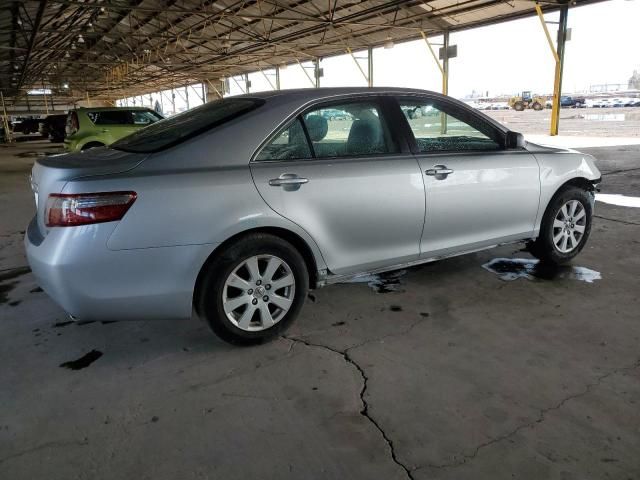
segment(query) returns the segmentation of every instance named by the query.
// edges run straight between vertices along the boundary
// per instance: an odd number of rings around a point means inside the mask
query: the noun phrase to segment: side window
[[[153,112],[149,111],[139,110],[132,110],[133,123],[136,125],[147,125],[155,122],[160,120],[159,116]]]
[[[256,161],[275,160],[288,160],[313,158],[303,129],[300,121],[298,117],[273,138],[270,143],[264,147],[256,158]]]
[[[303,115],[303,120],[313,147],[313,151],[316,158],[324,158],[395,153],[398,149],[392,139],[377,102],[368,101],[356,101],[314,108]]]
[[[109,110],[105,111],[87,112],[87,115],[92,122],[97,125],[124,125],[133,124],[133,120],[131,111],[125,110]]]
[[[454,116],[443,111],[433,102],[426,100],[413,100],[407,101],[399,100],[400,107],[407,120],[415,138],[420,153],[426,153],[442,151],[459,151],[498,150],[502,147],[490,137],[490,126],[482,126],[474,122],[478,128],[473,126],[460,115]]]

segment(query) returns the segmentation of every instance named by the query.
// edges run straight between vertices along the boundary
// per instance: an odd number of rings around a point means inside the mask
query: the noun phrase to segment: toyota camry
[[[514,242],[526,242],[530,252],[542,261],[557,264],[569,261],[582,250],[590,234],[595,190],[601,176],[591,156],[574,151],[536,145],[464,103],[430,91],[389,88],[342,88],[279,91],[224,98],[153,124],[105,147],[38,159],[30,177],[38,211],[28,227],[25,242],[29,262],[40,286],[73,317],[89,320],[189,318],[195,310],[221,338],[233,343],[256,343],[282,333],[299,314],[308,290],[363,274],[387,271]]]

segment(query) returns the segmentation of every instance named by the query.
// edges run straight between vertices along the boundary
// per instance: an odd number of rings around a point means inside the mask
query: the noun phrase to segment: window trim
[[[260,145],[251,157],[250,163],[274,163],[304,161],[353,160],[372,158],[382,158],[386,157],[393,158],[406,155],[412,153],[406,141],[404,134],[392,120],[395,115],[395,108],[390,102],[393,94],[371,93],[316,99],[305,104],[286,117]],[[303,117],[307,112],[321,108],[329,108],[333,105],[341,105],[347,103],[360,103],[370,102],[376,104],[385,122],[391,138],[397,145],[397,152],[365,154],[361,155],[350,155],[330,157],[320,157],[316,156],[314,147],[307,130]],[[284,129],[289,127],[295,119],[299,119],[302,125],[312,157],[297,159],[272,159],[258,160],[257,158],[260,154]]]
[[[413,95],[409,93],[399,95],[397,94],[392,96],[395,110],[399,115],[397,119],[398,123],[401,128],[412,153],[418,155],[453,154],[476,153],[491,153],[515,150],[506,148],[506,137],[507,129],[489,117],[457,101],[444,96],[443,97],[425,94],[417,94]],[[457,149],[447,150],[435,150],[431,152],[424,152],[420,150],[414,134],[406,117],[402,112],[401,105],[402,101],[412,102],[419,101],[430,102],[439,110],[443,113],[456,117],[456,113],[460,112],[466,115],[470,115],[474,119],[483,124],[494,134],[492,135],[487,135],[490,139],[497,143],[499,148],[495,150],[474,149],[464,150]],[[476,129],[478,128],[465,120],[459,120]],[[442,104],[443,108],[439,108]]]

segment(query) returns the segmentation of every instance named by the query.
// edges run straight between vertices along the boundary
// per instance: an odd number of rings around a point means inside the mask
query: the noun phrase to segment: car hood
[[[526,141],[526,147],[525,145],[526,150],[532,153],[558,153],[562,152],[567,153],[575,153],[578,151],[568,148],[560,147],[540,144],[531,142],[532,141]]]

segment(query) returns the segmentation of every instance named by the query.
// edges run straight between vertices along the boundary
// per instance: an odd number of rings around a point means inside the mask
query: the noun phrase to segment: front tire
[[[308,273],[303,256],[288,242],[272,234],[257,233],[246,236],[217,255],[205,268],[198,292],[198,309],[216,335],[227,342],[238,345],[258,344],[273,338],[286,330],[299,314],[308,291]]]
[[[593,211],[590,193],[583,189],[571,186],[566,186],[556,193],[548,205],[542,220],[539,237],[527,245],[529,252],[543,262],[560,265],[567,262],[577,255],[583,248],[589,236],[591,228]]]

